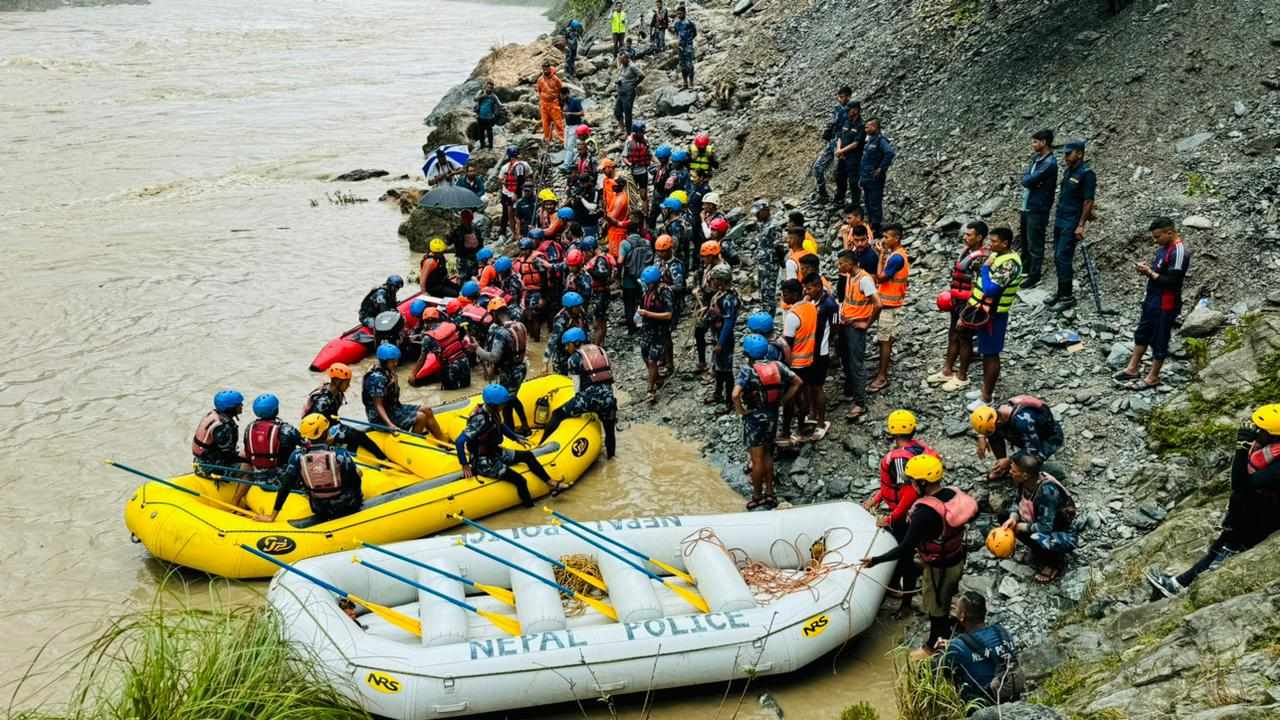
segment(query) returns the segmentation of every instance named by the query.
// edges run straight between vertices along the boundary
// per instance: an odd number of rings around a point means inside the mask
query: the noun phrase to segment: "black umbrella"
[[[476,209],[484,207],[484,203],[480,197],[470,190],[452,185],[441,185],[425,194],[419,202],[419,207],[454,210],[469,209]]]

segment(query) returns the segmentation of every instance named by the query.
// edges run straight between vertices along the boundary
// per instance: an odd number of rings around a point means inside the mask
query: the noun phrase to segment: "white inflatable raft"
[[[288,637],[312,650],[337,687],[377,715],[403,720],[444,718],[696,684],[795,671],[872,625],[894,566],[890,562],[858,574],[855,565],[861,557],[891,549],[895,543],[888,531],[877,531],[873,517],[855,503],[837,502],[769,512],[588,521],[583,524],[692,575],[711,612],[702,613],[668,588],[554,525],[518,528],[500,533],[551,557],[585,553],[597,560],[610,592],[602,599],[617,610],[616,622],[595,611],[567,615],[558,592],[458,544],[458,535],[388,545],[391,550],[480,583],[514,590],[516,610],[484,594],[469,594],[463,584],[367,548],[303,560],[297,567],[352,594],[421,619],[422,638],[403,631],[371,613],[359,617],[366,630],[344,614],[331,593],[290,572],[276,575],[267,597],[281,617]],[[811,543],[821,537],[830,549],[822,570],[786,594],[752,592],[725,547],[743,550],[751,559],[780,570],[783,581],[801,577]],[[520,620],[519,636],[504,633],[488,621],[353,562],[353,555],[486,610]],[[476,532],[461,536],[468,543],[551,578],[551,565],[494,537]],[[649,570],[668,576],[654,565],[623,554]],[[707,537],[708,528],[722,544],[690,538]]]

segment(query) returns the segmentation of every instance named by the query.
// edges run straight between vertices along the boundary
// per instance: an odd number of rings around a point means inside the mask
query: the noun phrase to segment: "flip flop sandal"
[[[1136,392],[1148,391],[1157,389],[1161,383],[1149,384],[1142,380],[1136,380],[1131,382],[1124,384],[1124,388]]]
[[[746,503],[746,511],[753,511],[761,507],[765,503],[765,498],[763,497],[754,497]]]
[[[865,415],[866,411],[863,409],[859,408],[857,409],[851,409],[845,416],[846,420],[853,421],[858,419]]]
[[[791,448],[794,444],[793,436],[789,436],[784,438],[775,438],[774,443],[777,448]]]
[[[825,437],[831,426],[830,422],[826,422],[821,427],[816,427],[810,437],[812,441],[816,442],[821,440]]]
[[[1060,576],[1060,571],[1054,568],[1049,568],[1051,569],[1041,570],[1034,578],[1035,582],[1042,584],[1048,584],[1056,580]]]
[[[761,506],[769,510],[776,509],[779,503],[776,495],[771,494],[764,496],[764,500]]]
[[[1131,374],[1122,370],[1114,374],[1111,378],[1118,384],[1124,385],[1123,384],[1138,380],[1141,376],[1138,374]]]
[[[874,384],[869,385],[865,390],[869,393],[877,393],[883,390],[888,386],[889,382],[883,382],[885,383]]]

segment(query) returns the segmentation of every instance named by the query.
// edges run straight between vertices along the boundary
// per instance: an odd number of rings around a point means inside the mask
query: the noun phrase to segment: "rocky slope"
[[[900,156],[890,176],[885,215],[908,226],[913,268],[910,336],[895,348],[894,384],[873,398],[866,422],[847,424],[832,392],[832,434],[778,460],[779,494],[794,504],[844,496],[860,500],[875,490],[884,416],[898,406],[918,413],[923,437],[946,456],[950,479],[981,496],[986,513],[976,525],[975,548],[1010,491],[985,482],[963,407],[976,394],[946,394],[922,381],[941,361],[947,323],[930,306],[944,285],[961,223],[975,217],[1016,225],[1017,183],[1031,131],[1051,126],[1062,140],[1085,137],[1099,181],[1099,222],[1090,230],[1110,315],[1086,305],[1058,317],[1040,307],[1045,291],[1026,290],[1014,312],[999,395],[1032,392],[1051,401],[1069,439],[1061,455],[1087,525],[1083,548],[1058,584],[1036,585],[1026,564],[973,552],[966,585],[983,591],[1026,649],[1043,701],[1079,718],[1248,718],[1280,715],[1275,615],[1280,578],[1280,539],[1275,538],[1207,576],[1185,599],[1149,603],[1140,572],[1150,565],[1181,567],[1203,551],[1225,507],[1223,434],[1253,402],[1280,400],[1280,302],[1273,285],[1280,259],[1280,8],[1262,1],[1132,3],[1112,17],[1098,3],[955,0],[875,2],[744,0],[688,4],[701,29],[697,92],[678,92],[673,54],[640,60],[647,77],[636,111],[663,141],[684,142],[695,129],[711,130],[726,164],[713,185],[739,206],[762,194],[806,212],[817,236],[830,238],[833,219],[809,203],[808,169],[820,146],[819,131],[836,85],[851,84],[869,116],[881,116]],[[1157,213],[1176,218],[1194,255],[1186,302],[1210,298],[1182,332],[1211,339],[1180,342],[1158,393],[1133,393],[1115,388],[1109,376],[1126,359],[1142,286],[1129,265],[1151,254],[1145,227]],[[531,83],[541,57],[560,58],[548,41],[500,49],[428,117],[428,145],[466,139],[470,100],[481,78],[495,77],[514,117],[505,137],[539,157]],[[623,421],[667,423],[702,446],[730,484],[746,492],[739,422],[702,405],[706,383],[688,371],[670,379],[656,408],[628,402]],[[590,19],[579,81],[604,151],[616,152],[605,29],[597,18]],[[630,397],[642,397],[644,371],[631,342],[616,331],[609,344]],[[417,246],[437,230],[441,219],[416,210],[400,230]],[[1082,343],[1064,348],[1038,339],[1063,328],[1078,332]],[[753,300],[753,268],[745,267],[737,277],[744,299]],[[630,1],[633,24],[650,4]],[[733,233],[749,239],[751,224],[739,221]],[[492,167],[497,157],[481,152],[482,167]]]

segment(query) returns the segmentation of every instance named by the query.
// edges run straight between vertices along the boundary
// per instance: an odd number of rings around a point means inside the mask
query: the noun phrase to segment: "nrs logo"
[[[831,622],[826,614],[822,614],[813,617],[804,622],[802,626],[802,637],[807,638],[816,637],[825,631]]]
[[[386,694],[395,694],[401,691],[402,687],[401,681],[387,674],[375,671],[371,671],[366,675],[365,682],[376,691]]]

